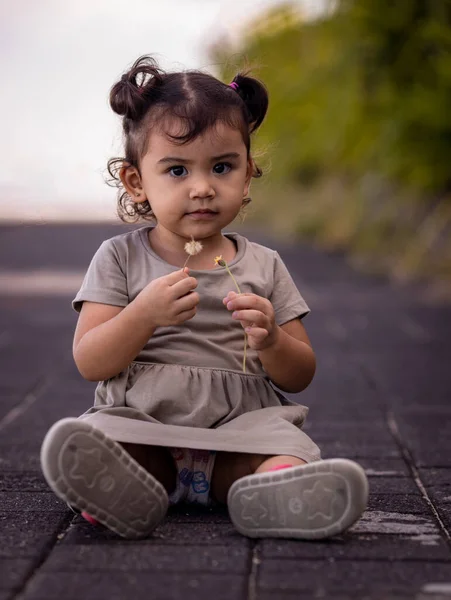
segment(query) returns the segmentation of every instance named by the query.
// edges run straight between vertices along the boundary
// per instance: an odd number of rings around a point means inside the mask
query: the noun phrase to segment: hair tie
[[[236,91],[238,91],[239,87],[237,83],[233,81],[228,85],[231,87]]]

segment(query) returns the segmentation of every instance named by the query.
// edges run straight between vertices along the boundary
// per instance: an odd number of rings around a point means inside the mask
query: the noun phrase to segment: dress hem
[[[266,431],[264,436],[249,431],[229,430],[196,428],[196,439],[192,437],[192,428],[135,420],[117,416],[98,413],[83,414],[79,418],[87,421],[112,439],[120,443],[132,443],[152,446],[173,447],[215,451],[294,456],[310,463],[321,459],[320,453],[314,454],[303,448],[302,443],[298,445],[287,444],[280,440],[271,442]],[[309,439],[304,432],[299,431],[298,435],[304,436]],[[172,435],[168,435],[167,427],[171,429]]]

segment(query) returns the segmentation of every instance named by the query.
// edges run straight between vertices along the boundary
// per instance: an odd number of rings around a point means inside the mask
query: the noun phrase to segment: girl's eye
[[[182,176],[186,173],[183,172],[187,170],[186,169],[184,166],[173,166],[175,167],[171,167],[168,171],[171,175],[172,177],[176,177],[177,178]]]
[[[224,174],[230,172],[231,168],[232,168],[231,164],[227,163],[217,163],[214,168],[214,172],[218,174]]]
[[[185,167],[181,165],[177,165],[179,166],[174,166],[168,169],[168,171],[172,177],[179,178],[187,174],[187,171]],[[213,170],[217,174],[226,174],[232,169],[232,165],[228,163],[219,163],[214,166]]]

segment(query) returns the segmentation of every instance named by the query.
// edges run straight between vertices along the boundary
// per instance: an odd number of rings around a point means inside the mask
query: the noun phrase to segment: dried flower
[[[200,253],[203,248],[202,242],[196,241],[192,237],[192,241],[186,243],[184,247],[186,253],[191,256]]]
[[[234,283],[239,294],[241,293],[239,286],[235,278],[231,272],[227,263],[222,257],[222,254],[214,258],[214,264],[225,268],[232,279]],[[244,336],[244,342],[243,365],[243,372],[246,372],[246,367],[247,345],[247,335],[245,331]]]
[[[218,255],[220,256],[215,257],[214,261],[215,265],[220,265],[218,266],[226,267],[226,262],[222,259],[222,255]]]
[[[222,255],[218,255],[220,256],[215,257],[214,261],[215,265],[218,265],[225,268],[231,277],[235,285],[238,292],[238,293],[242,293],[237,283],[226,262],[222,257]]]
[[[184,268],[185,268],[187,264],[190,257],[198,254],[202,251],[203,247],[202,243],[198,241],[195,241],[193,237],[192,237],[191,241],[186,243],[184,246],[184,249],[188,256],[183,267]]]

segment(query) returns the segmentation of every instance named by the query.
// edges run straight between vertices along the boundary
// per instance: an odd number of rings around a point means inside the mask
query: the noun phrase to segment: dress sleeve
[[[311,311],[298,290],[287,268],[281,258],[279,254],[275,251],[274,272],[274,281],[272,293],[269,299],[274,307],[276,324],[281,325],[295,318],[303,318]]]
[[[72,306],[75,311],[80,312],[83,302],[88,301],[124,307],[129,303],[129,298],[127,288],[127,281],[124,269],[121,265],[120,257],[113,240],[106,240],[101,245],[93,257],[87,271],[80,289],[76,295],[72,302]]]

